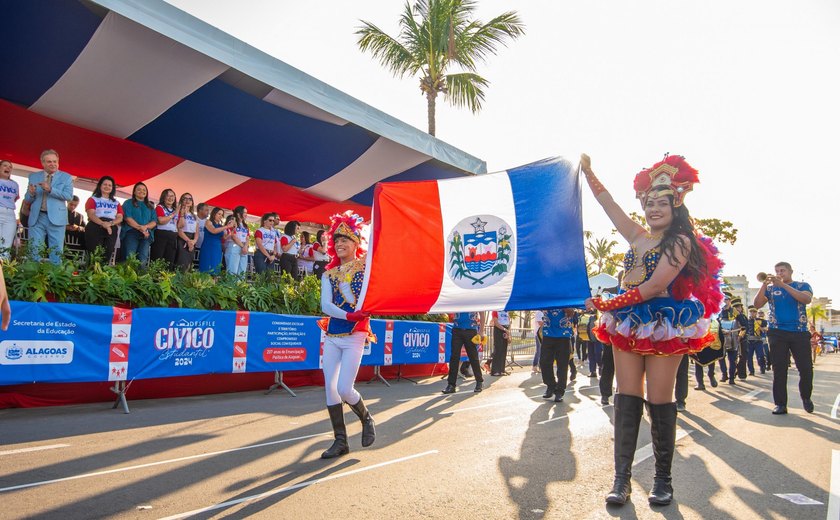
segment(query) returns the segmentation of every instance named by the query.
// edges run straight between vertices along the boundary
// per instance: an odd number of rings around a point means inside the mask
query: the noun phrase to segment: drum
[[[725,353],[720,342],[719,330],[719,326],[716,320],[713,320],[711,324],[710,331],[714,336],[714,342],[699,352],[690,355],[691,358],[698,364],[705,366],[709,365],[724,357]]]

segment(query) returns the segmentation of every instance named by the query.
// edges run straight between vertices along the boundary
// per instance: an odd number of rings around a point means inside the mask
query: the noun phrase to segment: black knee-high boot
[[[666,505],[671,503],[673,496],[671,469],[675,446],[677,412],[676,403],[667,403],[663,404],[647,404],[650,416],[652,442],[655,459],[655,475],[654,484],[648,498],[650,504],[661,505]]]
[[[614,444],[615,476],[612,490],[606,497],[606,503],[623,505],[627,500],[631,491],[631,470],[636,449],[637,440],[644,403],[642,397],[622,394],[616,394],[614,398]]]
[[[349,453],[349,447],[347,441],[346,427],[344,421],[343,404],[340,403],[335,405],[328,405],[327,408],[334,433],[335,439],[332,445],[327,450],[322,453],[321,458],[326,459],[334,458]]]
[[[373,444],[375,440],[375,422],[365,405],[364,400],[360,397],[359,401],[355,404],[348,404],[353,411],[359,418],[362,424],[362,446],[367,447]]]

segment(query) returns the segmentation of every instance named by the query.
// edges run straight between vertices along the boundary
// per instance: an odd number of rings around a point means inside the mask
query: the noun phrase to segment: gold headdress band
[[[682,156],[667,156],[663,160],[651,167],[640,172],[633,181],[637,197],[644,207],[648,197],[656,198],[668,195],[673,196],[674,206],[682,205],[685,195],[693,189],[693,184],[698,182],[697,171],[688,164]]]
[[[351,229],[345,222],[341,222],[337,227],[333,233],[333,237],[339,235],[344,236],[352,240],[358,244],[360,244],[361,240],[360,236]]]

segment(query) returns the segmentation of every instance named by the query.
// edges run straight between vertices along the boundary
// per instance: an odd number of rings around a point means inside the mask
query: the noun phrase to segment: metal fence
[[[531,366],[536,350],[536,342],[534,330],[522,328],[511,328],[507,356],[507,365],[524,366]],[[487,337],[487,346],[481,353],[480,357],[482,361],[489,359],[494,351],[494,337],[492,325],[486,327],[484,333]]]

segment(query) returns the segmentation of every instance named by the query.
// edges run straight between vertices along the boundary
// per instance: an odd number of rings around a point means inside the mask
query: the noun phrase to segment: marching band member
[[[446,387],[441,393],[450,394],[457,392],[457,378],[462,349],[465,350],[476,381],[474,392],[479,394],[483,389],[483,377],[479,361],[478,346],[483,343],[482,333],[485,328],[484,312],[461,312],[450,315],[450,320],[453,324],[450,348],[449,368]]]
[[[543,311],[543,336],[541,350],[540,368],[543,381],[546,386],[546,391],[542,398],[549,399],[554,395],[554,402],[562,402],[566,390],[570,357],[572,353],[572,340],[574,336],[574,308],[552,309]],[[555,375],[555,361],[556,363],[556,378]]]
[[[342,401],[346,402],[362,422],[362,447],[373,445],[375,438],[375,423],[361,396],[354,385],[365,347],[373,337],[370,328],[368,313],[357,311],[355,307],[364,281],[365,264],[361,233],[362,218],[348,210],[345,214],[331,216],[331,225],[328,235],[328,251],[332,259],[321,279],[321,301],[322,311],[329,316],[321,325],[327,334],[323,349],[323,368],[327,408],[334,432],[335,442],[320,456],[326,460],[349,453]]]
[[[773,373],[773,394],[775,406],[772,412],[775,415],[787,414],[787,374],[791,355],[800,375],[799,389],[805,411],[813,414],[814,404],[811,398],[813,389],[813,364],[810,352],[810,338],[806,307],[812,300],[813,290],[809,283],[792,281],[792,266],[787,262],[779,262],[774,266],[775,275],[766,276],[759,291],[754,298],[754,306],[760,308],[769,302],[770,308],[768,338],[770,345],[770,357]]]
[[[643,407],[648,406],[656,470],[653,486],[648,498],[650,504],[665,505],[672,501],[671,466],[675,444],[677,409],[673,400],[677,370],[684,354],[700,351],[715,338],[709,332],[711,315],[718,310],[723,296],[716,276],[722,265],[710,240],[698,235],[683,204],[684,196],[698,180],[696,171],[681,156],[670,156],[639,173],[634,180],[634,188],[643,208],[649,230],[635,222],[622,210],[595,176],[588,156],[581,155],[581,167],[593,193],[619,232],[631,245],[624,259],[625,276],[619,296],[605,300],[598,297],[587,300],[587,308],[603,311],[595,334],[603,343],[612,344],[619,392],[614,399],[615,477],[613,487],[605,500],[611,504],[624,504],[631,491],[631,472]]]
[[[748,367],[750,371],[750,375],[754,375],[754,366],[753,361],[754,355],[757,360],[761,374],[766,373],[766,359],[764,355],[762,336],[762,329],[766,329],[767,325],[766,321],[757,317],[757,310],[754,306],[750,305],[748,309],[749,315],[747,330],[747,341],[748,349],[747,353],[748,359]]]

